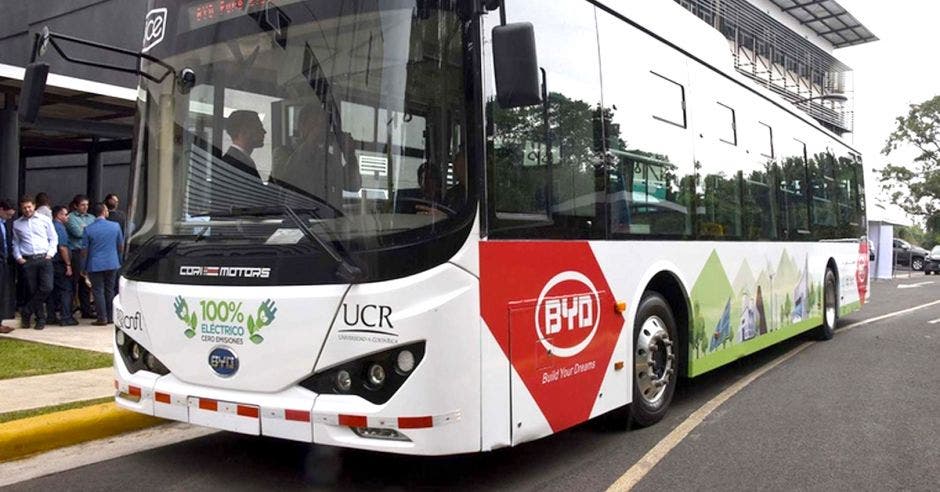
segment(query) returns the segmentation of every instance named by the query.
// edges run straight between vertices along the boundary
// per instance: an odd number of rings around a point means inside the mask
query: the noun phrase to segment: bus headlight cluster
[[[169,374],[169,370],[161,361],[121,330],[116,328],[115,339],[119,354],[129,372],[133,374],[141,370],[145,370],[151,372],[161,375]]]
[[[375,404],[381,404],[387,402],[412,374],[420,363],[425,353],[425,341],[406,345],[382,352],[373,354],[342,364],[316,374],[301,383],[302,386],[319,394],[340,394],[357,395]]]

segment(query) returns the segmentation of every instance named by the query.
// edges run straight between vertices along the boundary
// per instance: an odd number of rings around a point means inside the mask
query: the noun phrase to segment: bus
[[[130,199],[129,249],[115,305],[116,403],[148,415],[241,433],[389,453],[437,455],[488,451],[539,439],[605,414],[637,426],[652,425],[666,415],[679,377],[696,377],[805,331],[831,339],[838,317],[862,307],[869,292],[863,165],[859,152],[784,100],[736,73],[724,37],[670,0],[355,0],[151,0],[144,34]]]

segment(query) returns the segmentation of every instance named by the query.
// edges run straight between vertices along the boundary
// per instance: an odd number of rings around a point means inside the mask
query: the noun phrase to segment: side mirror
[[[30,63],[26,69],[22,89],[20,95],[18,109],[18,113],[20,121],[31,124],[36,122],[42,102],[50,66],[45,63]]]
[[[497,99],[500,106],[506,109],[536,105],[541,103],[541,90],[534,29],[532,23],[513,23],[495,27],[493,31],[493,52]]]

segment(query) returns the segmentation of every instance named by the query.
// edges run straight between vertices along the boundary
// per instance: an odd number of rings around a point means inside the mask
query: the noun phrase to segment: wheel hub
[[[655,406],[662,400],[670,380],[675,371],[675,356],[673,347],[674,343],[670,337],[665,324],[659,317],[651,316],[644,323],[638,333],[635,345],[635,378],[641,396],[650,406]]]
[[[825,315],[827,326],[834,328],[836,320],[836,304],[834,284],[831,281],[827,281],[824,304],[825,302]]]

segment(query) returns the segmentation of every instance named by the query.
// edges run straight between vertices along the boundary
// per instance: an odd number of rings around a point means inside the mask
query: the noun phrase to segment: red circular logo
[[[597,331],[600,319],[600,304],[599,293],[589,278],[580,272],[566,271],[555,276],[544,286],[538,300],[535,315],[535,322],[538,338],[545,349],[553,355],[560,357],[571,357],[583,351],[590,343]]]

